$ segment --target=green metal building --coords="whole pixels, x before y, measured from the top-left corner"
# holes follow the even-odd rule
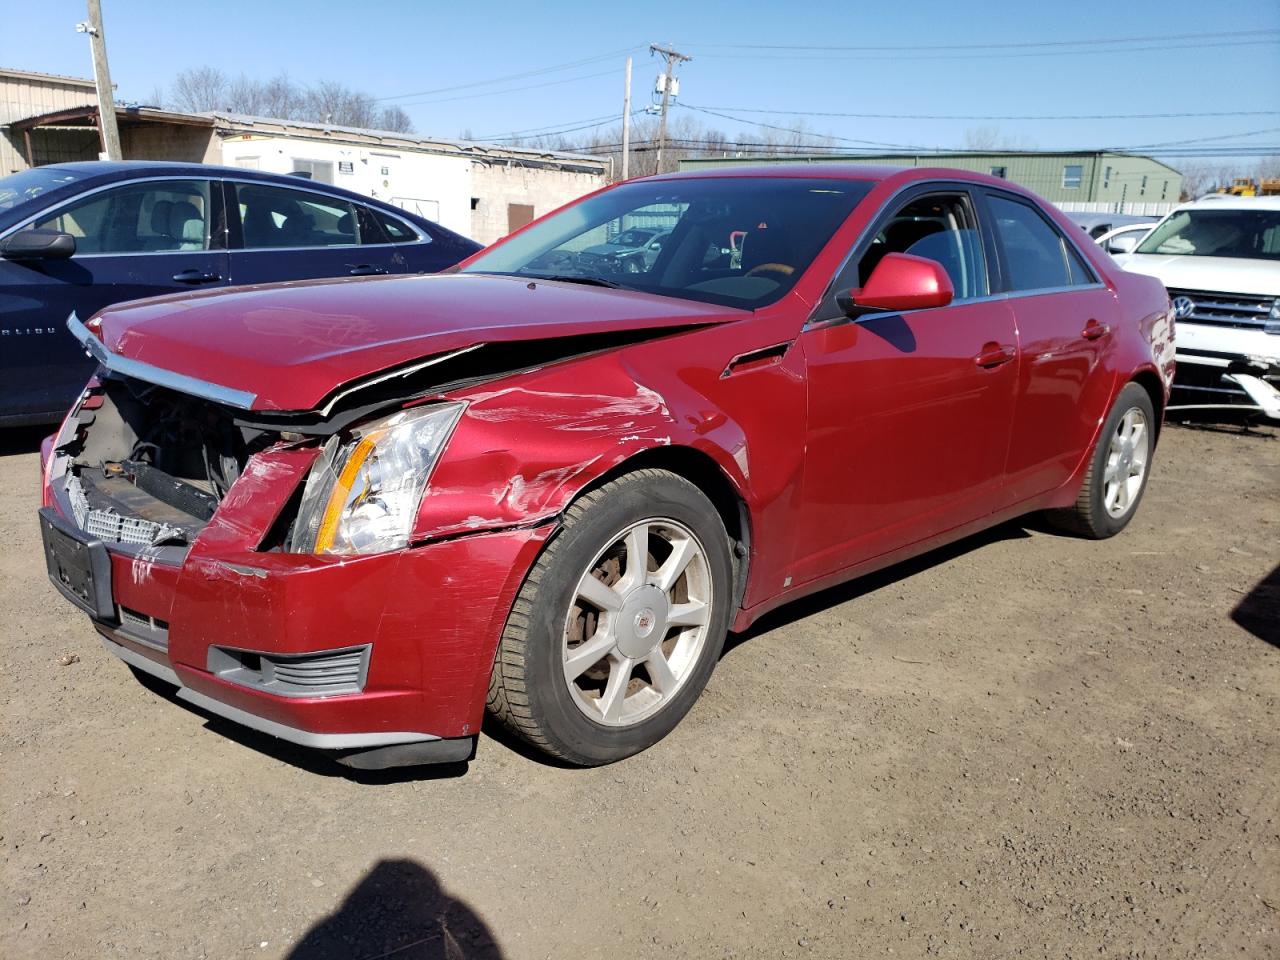
[[[1028,188],[1055,204],[1085,203],[1128,204],[1176,203],[1181,198],[1182,174],[1153,158],[1114,152],[1050,153],[1026,151],[984,153],[966,152],[929,154],[815,155],[776,157],[705,157],[680,160],[680,169],[700,169],[710,167],[768,163],[838,163],[911,167],[948,167],[996,175]]]

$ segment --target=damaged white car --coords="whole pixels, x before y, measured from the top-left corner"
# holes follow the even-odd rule
[[[1182,392],[1170,409],[1254,408],[1270,418],[1280,418],[1280,197],[1239,197],[1215,195],[1177,207],[1136,246],[1133,253],[1115,257],[1126,270],[1151,275],[1165,282],[1176,316],[1176,391]]]

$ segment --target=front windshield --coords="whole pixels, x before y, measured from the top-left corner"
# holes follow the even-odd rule
[[[80,175],[70,173],[65,170],[35,168],[0,178],[0,212],[8,211],[49,191],[81,179]]]
[[[792,288],[843,221],[874,184],[864,181],[787,178],[725,178],[719,179],[657,180],[629,183],[591,197],[565,209],[475,259],[462,272],[564,280],[605,285],[753,310],[776,301]],[[621,239],[644,235],[627,256],[600,251]],[[643,238],[663,237],[661,243],[643,246]]]
[[[1136,253],[1276,260],[1280,258],[1280,210],[1235,209],[1189,209],[1175,212],[1151,233],[1136,249]]]

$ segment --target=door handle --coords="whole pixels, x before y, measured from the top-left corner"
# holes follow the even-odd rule
[[[193,284],[197,284],[217,282],[222,279],[220,275],[203,271],[198,269],[188,269],[174,274],[172,278],[174,282]]]
[[[1090,319],[1086,324],[1082,332],[1082,337],[1087,340],[1093,341],[1101,338],[1105,336],[1109,333],[1109,326],[1098,322],[1096,319]]]
[[[974,357],[974,362],[980,367],[987,369],[992,369],[1014,360],[1016,356],[1015,348],[990,341],[984,345],[981,352]]]
[[[372,264],[358,264],[351,267],[349,274],[352,276],[384,275],[389,273],[389,269]]]

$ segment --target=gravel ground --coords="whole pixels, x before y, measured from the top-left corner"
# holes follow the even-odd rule
[[[731,644],[699,705],[675,734],[645,754],[602,770],[563,770],[486,734],[470,767],[353,776],[316,758],[237,729],[142,688],[46,582],[35,523],[37,464],[32,435],[0,436],[0,711],[1,953],[6,957],[586,958],[675,957],[1272,957],[1280,948],[1280,434],[1168,428],[1144,505],[1126,534],[1099,544],[1014,524],[784,610]]]

